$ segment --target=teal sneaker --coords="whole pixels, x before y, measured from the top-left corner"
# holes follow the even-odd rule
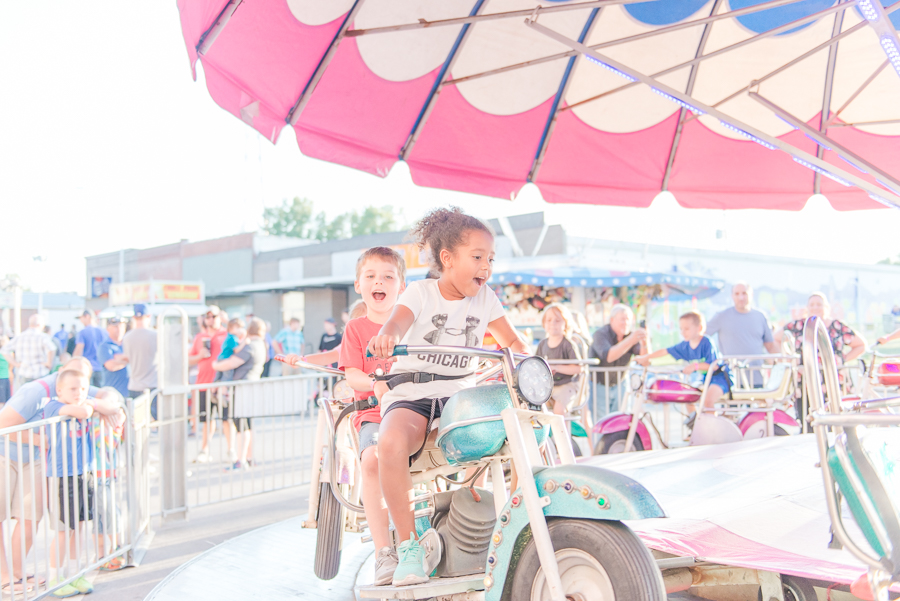
[[[88,594],[93,592],[93,587],[91,583],[86,579],[84,577],[80,577],[71,583],[81,594]]]
[[[425,568],[425,551],[415,538],[415,533],[411,532],[408,540],[402,542],[398,547],[398,551],[399,561],[394,573],[392,583],[395,586],[402,586],[418,584],[428,582],[429,576]]]

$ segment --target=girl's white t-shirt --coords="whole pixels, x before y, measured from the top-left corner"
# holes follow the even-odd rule
[[[412,346],[431,345],[481,347],[489,323],[505,315],[502,305],[493,290],[484,284],[476,296],[458,300],[447,300],[442,296],[436,279],[427,279],[411,283],[398,299],[398,304],[406,307],[413,313],[414,322],[400,343]],[[401,384],[384,394],[381,403],[382,416],[390,404],[397,401],[448,397],[460,390],[475,386],[474,370],[478,363],[478,357],[435,353],[426,353],[398,357],[391,370],[391,374],[423,372],[445,375],[472,375],[465,378],[417,384],[413,383]]]

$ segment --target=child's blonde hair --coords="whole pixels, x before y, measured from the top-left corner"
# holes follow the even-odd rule
[[[575,323],[571,311],[566,307],[560,303],[554,302],[545,307],[541,314],[541,324],[543,325],[547,316],[548,316],[551,311],[556,311],[564,323],[564,334],[565,338],[570,338],[575,330]]]
[[[691,321],[700,328],[701,335],[704,331],[705,333],[706,324],[704,316],[698,312],[691,311],[684,314],[679,317],[679,321],[682,320],[686,320]]]
[[[234,327],[245,328],[245,324],[243,320],[239,317],[235,317],[228,321],[227,328],[225,329],[229,330]]]
[[[367,315],[367,308],[363,300],[364,299],[358,299],[351,305],[348,312],[350,316],[350,319],[356,319]]]
[[[356,279],[359,280],[362,268],[366,261],[371,258],[377,258],[389,263],[393,263],[396,267],[401,284],[405,283],[406,267],[404,259],[397,251],[388,247],[381,246],[377,246],[368,249],[361,254],[357,261],[356,268]]]

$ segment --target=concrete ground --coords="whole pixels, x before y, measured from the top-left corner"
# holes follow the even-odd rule
[[[188,520],[154,524],[155,535],[140,566],[115,572],[101,572],[91,576],[95,591],[87,598],[91,601],[142,601],[160,581],[183,564],[203,552],[221,543],[252,530],[307,513],[308,486],[304,485],[225,502],[208,505],[191,510]]]

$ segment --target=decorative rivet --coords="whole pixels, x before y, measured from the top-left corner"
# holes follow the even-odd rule
[[[610,504],[607,498],[601,495],[598,495],[597,503],[600,508],[603,509],[608,509],[610,508]]]
[[[553,493],[558,487],[558,486],[556,482],[552,480],[547,480],[549,481],[546,481],[543,487],[545,491],[549,493]]]
[[[568,493],[571,493],[575,488],[575,484],[571,481],[567,480],[562,484],[562,488]]]
[[[509,509],[502,514],[501,515],[499,519],[502,527],[503,527],[507,526],[510,522],[510,514]]]
[[[498,561],[497,557],[495,553],[491,553],[488,557],[487,562],[490,566],[494,566],[497,562]]]
[[[502,540],[502,536],[501,532],[497,531],[498,532],[495,532],[492,538],[493,542],[495,546],[499,546]]]
[[[592,491],[591,490],[588,486],[583,486],[580,491],[583,498],[586,499],[590,499],[593,495]]]
[[[486,576],[483,581],[484,582],[485,590],[487,591],[491,589],[493,582],[492,578],[490,576]]]
[[[511,500],[511,506],[515,508],[519,506],[520,504],[522,499],[520,495],[515,495]]]

